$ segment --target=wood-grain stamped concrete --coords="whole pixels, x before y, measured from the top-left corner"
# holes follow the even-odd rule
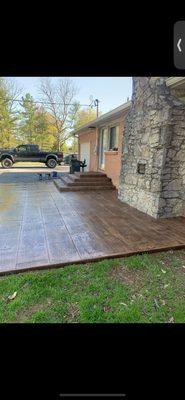
[[[98,260],[105,258],[118,257],[145,252],[150,252],[185,247],[185,218],[162,219],[157,220],[123,203],[118,200],[116,191],[76,192],[59,193],[52,182],[40,182],[35,177],[28,180],[17,180],[16,184],[10,179],[0,187],[0,274],[36,269],[58,267],[73,263],[79,263]]]

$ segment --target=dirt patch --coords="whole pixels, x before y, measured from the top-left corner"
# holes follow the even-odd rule
[[[34,314],[39,311],[47,309],[46,308],[46,304],[51,305],[51,301],[49,298],[43,305],[42,303],[36,304],[30,307],[26,310],[24,311],[20,311],[17,315],[16,322],[23,323]]]
[[[109,277],[123,282],[125,284],[130,286],[134,285],[135,286],[139,286],[142,282],[143,275],[143,271],[133,270],[128,269],[125,265],[119,265],[121,266],[117,266],[113,267],[109,273]]]
[[[70,305],[69,303],[68,310],[68,320],[72,320],[76,318],[77,316],[78,318],[79,312],[78,305],[75,303],[71,303]]]
[[[166,265],[170,265],[172,262],[174,256],[177,261],[181,261],[185,263],[185,251],[183,250],[171,250],[167,251],[161,255],[161,261],[163,261]],[[156,253],[152,254],[153,259],[154,257],[159,258],[160,253]]]
[[[177,273],[181,273],[185,272],[185,251],[183,250],[171,250],[165,253],[164,253],[160,260],[160,263],[162,267],[167,267],[174,271],[173,272]],[[156,254],[152,256],[157,258],[160,257]]]

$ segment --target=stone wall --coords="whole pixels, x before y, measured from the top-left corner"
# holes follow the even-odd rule
[[[133,79],[133,91],[131,107],[125,119],[125,127],[123,133],[122,162],[120,184],[118,193],[119,199],[140,210],[156,218],[161,217],[170,217],[182,215],[184,211],[185,191],[185,105],[171,94],[165,83],[165,78],[161,77],[138,77]],[[141,171],[145,173],[139,173],[139,167]]]

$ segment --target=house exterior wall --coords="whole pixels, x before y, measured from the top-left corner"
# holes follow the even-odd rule
[[[118,146],[118,151],[106,151],[105,154],[105,170],[104,170],[108,177],[112,179],[113,185],[115,185],[117,189],[119,186],[121,167],[122,147],[122,142],[124,123],[124,116],[119,122],[119,127]]]
[[[98,169],[98,156],[96,151],[97,139],[97,130],[93,131],[89,131],[88,129],[88,131],[84,133],[79,135],[78,144],[78,159],[81,159],[80,150],[80,144],[88,142],[90,143],[90,166],[89,170],[92,171],[97,171]]]
[[[120,200],[156,218],[181,216],[184,214],[185,194],[185,105],[171,94],[165,83],[165,78],[144,77],[140,78],[133,78],[133,88],[132,103],[125,120],[125,125],[123,139],[123,146],[122,161],[120,183],[118,194]],[[144,168],[144,173],[140,174],[138,170],[139,164]]]
[[[118,151],[105,151],[105,167],[103,170],[99,168],[100,144],[99,137],[102,126],[93,131],[89,129],[88,131],[80,134],[78,140],[78,158],[80,159],[81,155],[80,154],[80,145],[83,143],[90,142],[90,171],[98,171],[105,172],[109,178],[111,178],[114,185],[118,188],[119,184],[121,166],[122,146],[123,129],[124,123],[124,115],[120,119],[115,121],[113,120],[109,121],[106,125],[106,122],[103,126],[105,128],[111,125],[118,125],[119,129],[118,136]]]

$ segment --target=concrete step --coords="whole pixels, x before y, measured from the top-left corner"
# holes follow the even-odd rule
[[[112,183],[110,182],[99,182],[95,181],[93,182],[89,181],[85,182],[80,181],[78,182],[67,182],[67,185],[71,187],[82,186],[93,186],[91,187],[98,186],[112,186]]]
[[[60,176],[60,178],[62,181],[62,183],[63,181],[65,185],[72,184],[73,184],[72,180],[67,176],[66,175],[64,176]]]
[[[87,178],[73,178],[69,177],[69,179],[72,183],[75,182],[91,182],[89,183],[93,182],[106,183],[111,182],[111,179],[109,178],[96,178],[94,177],[89,179]]]
[[[81,176],[78,176],[74,174],[68,174],[68,176],[67,176],[70,180],[72,182],[80,182],[78,181],[83,182],[81,181],[86,182],[103,182],[101,183],[107,182],[111,182],[111,179],[106,176],[83,176],[81,179]]]
[[[93,181],[89,180],[88,181],[80,179],[73,181],[68,177],[64,176],[65,177],[61,177],[61,179],[67,187],[68,186],[72,187],[81,186],[100,186],[100,183],[103,186],[112,186],[112,182],[109,180],[110,181],[105,181],[101,182],[97,180]]]
[[[98,190],[115,190],[115,188],[112,183],[111,179],[106,176],[106,174],[98,172],[89,172],[85,173],[77,172],[74,174],[68,174],[62,175],[61,174],[60,179],[54,181],[55,184],[59,191],[77,191]]]
[[[61,180],[55,180],[54,183],[59,191],[80,191],[97,190],[115,190],[115,187],[113,185],[109,186],[110,185],[102,186],[71,186],[65,185],[65,183]]]
[[[85,173],[79,172],[75,172],[76,177],[77,176],[80,176],[80,178],[93,177],[100,178],[98,177],[102,178],[100,177],[106,177],[108,176],[104,173],[98,172],[83,172]]]

